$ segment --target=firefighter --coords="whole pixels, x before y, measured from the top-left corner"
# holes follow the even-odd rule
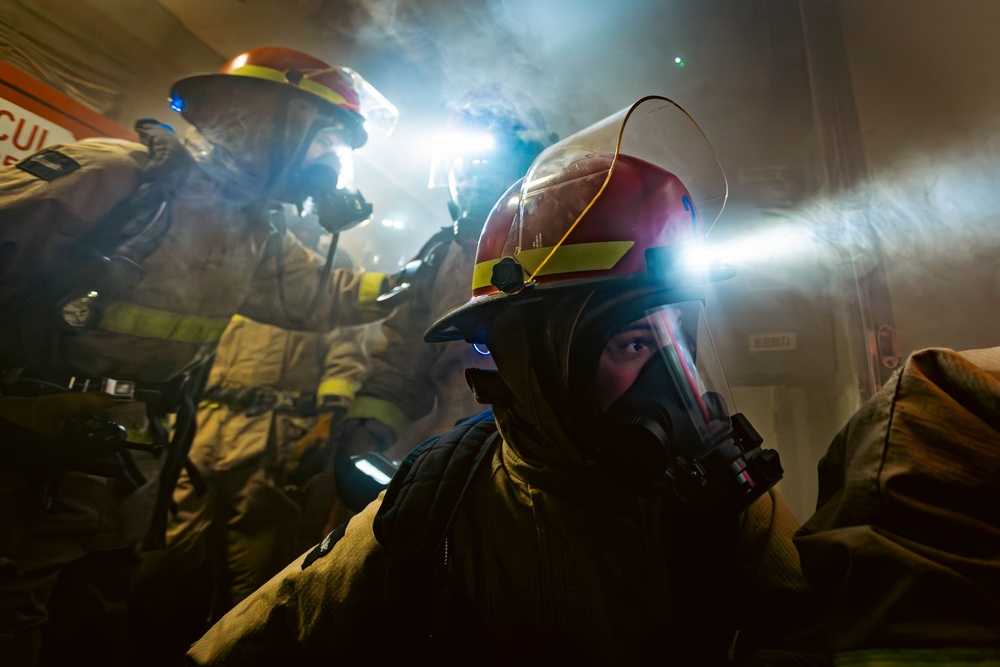
[[[165,549],[142,553],[142,566],[129,600],[128,664],[175,664],[185,649],[219,617],[325,535],[324,528],[335,500],[330,433],[331,426],[343,417],[368,370],[368,351],[372,329],[380,322],[338,327],[329,332],[280,328],[236,314],[225,329],[216,350],[204,394],[198,406],[197,430],[189,455],[205,485],[203,490],[183,470],[173,496],[174,511],[167,526]],[[335,252],[333,268],[354,268],[353,261],[317,223],[315,216],[287,210],[287,227],[311,252]]]
[[[436,664],[649,664],[706,664],[789,665],[830,664],[791,541],[797,523],[773,486],[782,475],[777,453],[765,447],[745,416],[734,412],[707,331],[702,301],[708,284],[732,275],[725,266],[685,267],[682,251],[703,233],[699,205],[710,205],[713,193],[686,185],[681,167],[652,162],[644,141],[611,145],[633,117],[640,126],[669,113],[671,102],[650,96],[624,112],[549,148],[492,212],[479,240],[471,299],[436,322],[425,335],[428,341],[464,340],[489,350],[498,369],[466,371],[478,399],[493,406],[413,450],[378,499],[226,615],[188,651],[189,662],[201,665],[266,665],[290,655],[306,660],[434,660]]]
[[[452,105],[447,131],[431,164],[430,187],[448,187],[451,222],[431,237],[408,266],[391,301],[403,302],[382,324],[386,343],[372,358],[371,371],[341,426],[335,431],[337,492],[347,515],[362,509],[382,487],[352,466],[351,457],[367,452],[382,452],[389,460],[400,459],[416,444],[480,410],[465,381],[464,367],[493,368],[491,359],[463,341],[431,347],[419,343],[423,333],[434,320],[466,299],[465,287],[472,273],[476,248],[485,219],[504,191],[524,174],[534,158],[558,137],[546,129],[539,110],[518,101],[518,97],[496,88],[484,88],[468,93]]]
[[[288,48],[258,48],[239,55],[216,73],[190,76],[174,84],[170,103],[194,128],[182,144],[167,126],[146,119],[135,126],[144,143],[87,141],[47,148],[0,173],[0,413],[5,455],[0,503],[0,641],[5,659],[20,665],[63,663],[81,654],[114,659],[122,644],[126,599],[138,564],[138,550],[162,548],[173,487],[183,467],[198,478],[186,455],[193,434],[198,376],[234,314],[274,326],[321,331],[385,316],[375,297],[390,286],[387,276],[332,269],[295,239],[283,224],[283,205],[311,202],[322,225],[334,232],[367,217],[371,207],[355,189],[337,187],[337,180],[352,151],[393,126],[396,110],[357,73]]]

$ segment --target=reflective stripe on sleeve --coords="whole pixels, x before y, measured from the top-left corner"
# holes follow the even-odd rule
[[[386,291],[388,284],[388,274],[380,272],[366,272],[361,275],[361,282],[359,287],[358,298],[359,306],[363,309],[373,309],[380,310],[376,300],[379,295]]]
[[[322,403],[323,397],[334,396],[341,396],[352,400],[359,386],[352,381],[340,378],[329,378],[322,381],[317,390],[317,395],[318,403]]]
[[[99,329],[141,337],[196,343],[214,343],[218,341],[229,322],[229,318],[208,318],[190,315],[184,315],[124,302],[114,302],[104,309],[97,325]]]
[[[346,416],[358,418],[372,418],[377,419],[393,429],[399,437],[411,423],[396,405],[388,401],[370,396],[361,395],[355,398],[354,402]]]
[[[834,662],[837,667],[986,667],[1000,665],[1000,649],[994,648],[960,647],[950,648],[928,648],[864,649],[834,653]]]

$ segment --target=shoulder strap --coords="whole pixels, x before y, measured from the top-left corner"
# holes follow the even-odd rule
[[[487,442],[497,430],[491,408],[459,423],[450,431],[419,446],[406,458],[390,484],[374,523],[375,536],[391,554],[394,550],[408,558],[427,558],[433,555],[441,545],[471,478],[488,451]]]
[[[390,482],[373,524],[374,533],[389,555],[387,585],[393,598],[399,595],[390,584],[402,580],[404,588],[409,588],[406,579],[413,576],[418,558],[430,561],[441,546],[470,480],[491,447],[491,438],[497,431],[492,411],[488,409],[460,422],[451,431],[430,439],[414,448],[402,463]],[[303,569],[329,553],[345,532],[346,522],[326,537],[304,560]]]
[[[492,452],[499,437],[492,410],[487,410],[463,422],[410,457],[390,484],[373,527],[375,536],[386,550],[385,605],[389,627],[403,628],[405,643],[415,655],[435,656],[448,665],[457,656],[465,656],[482,643],[484,630],[480,616],[472,606],[464,590],[449,580],[447,562],[449,547],[447,538],[459,507],[471,481]]]

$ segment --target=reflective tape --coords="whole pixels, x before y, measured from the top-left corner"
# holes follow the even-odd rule
[[[288,85],[294,85],[287,78],[285,72],[257,65],[245,65],[229,71],[228,74],[268,80]],[[334,104],[357,111],[359,107],[350,103],[342,96],[331,89],[308,78],[304,78],[295,86],[321,97]]]
[[[359,386],[352,381],[340,378],[330,378],[322,381],[317,390],[317,397],[321,403],[324,396],[341,396],[349,399],[353,398]]]
[[[398,436],[402,434],[411,422],[396,405],[388,401],[370,396],[357,396],[345,417],[364,418],[372,418],[377,419],[392,428]]]
[[[114,302],[103,310],[97,328],[108,331],[142,337],[196,343],[214,343],[218,341],[229,322],[229,318],[208,318],[190,315],[184,315],[124,302]]]
[[[361,275],[361,281],[359,286],[358,299],[359,307],[363,310],[370,310],[381,311],[382,309],[376,300],[378,296],[386,290],[388,274],[380,272],[366,272]]]
[[[624,255],[635,243],[634,241],[609,241],[563,245],[559,247],[537,275],[541,276],[566,273],[606,270],[613,268]],[[513,256],[528,275],[532,274],[552,250],[552,246],[525,250]],[[472,290],[478,289],[491,284],[493,266],[504,258],[498,258],[478,263],[474,270]]]

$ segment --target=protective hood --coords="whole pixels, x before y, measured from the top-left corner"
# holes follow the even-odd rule
[[[580,448],[567,424],[567,409],[571,402],[571,395],[566,384],[568,359],[554,351],[569,349],[575,322],[586,300],[585,294],[575,299],[564,299],[557,305],[548,302],[542,310],[532,303],[519,303],[504,311],[495,321],[488,341],[493,343],[490,349],[503,380],[484,371],[469,374],[478,396],[493,400],[493,410],[505,442],[504,459],[512,475],[542,489],[584,495],[620,492]],[[496,390],[495,382],[502,382],[502,389]],[[575,471],[570,475],[566,474],[567,469]]]

